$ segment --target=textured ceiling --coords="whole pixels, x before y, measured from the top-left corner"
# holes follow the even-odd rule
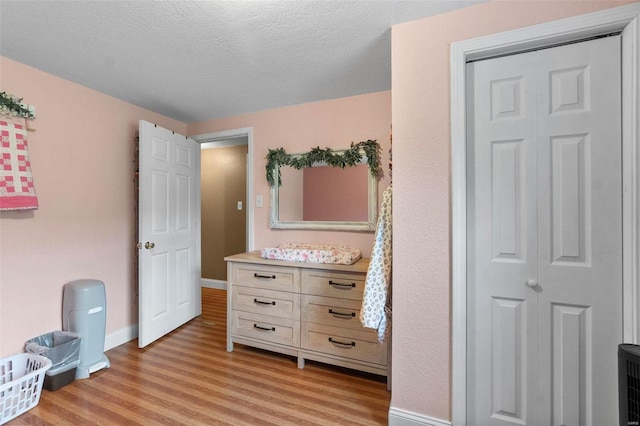
[[[477,4],[482,1],[418,0],[352,0],[170,1],[66,1],[0,0],[0,55],[186,123],[289,105],[387,90],[391,88],[391,25]]]

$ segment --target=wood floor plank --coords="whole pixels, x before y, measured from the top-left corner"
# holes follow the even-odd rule
[[[229,411],[229,415],[241,413],[242,420],[247,418],[247,413],[258,412],[262,413],[260,419],[254,418],[254,422],[271,420],[276,424],[281,423],[278,418],[271,415],[269,406],[261,406],[262,399],[256,398],[250,389],[245,389],[241,392],[228,388],[221,389],[216,383],[202,383],[196,378],[187,378],[178,372],[168,372],[160,366],[156,368],[148,365],[148,373],[149,386],[153,386],[157,395],[161,393],[165,396],[171,394],[177,395],[183,403],[187,399],[191,405],[204,403],[209,406],[204,408],[215,410],[216,412]],[[225,405],[211,405],[212,402],[223,400]]]
[[[135,340],[107,351],[112,367],[93,373],[89,379],[78,380],[56,391],[43,391],[39,405],[6,425],[227,425],[231,426],[274,425],[386,425],[390,399],[385,379],[379,376],[308,361],[303,369],[297,369],[296,358],[236,344],[233,352],[226,352],[226,290],[202,288],[202,315],[143,349],[139,349]]]

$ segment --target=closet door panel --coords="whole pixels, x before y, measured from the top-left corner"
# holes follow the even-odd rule
[[[539,233],[538,238],[539,280],[538,304],[540,400],[543,424],[609,424],[618,417],[617,386],[617,346],[622,340],[622,214],[620,52],[620,37],[610,37],[539,51],[538,58],[538,156],[539,160],[538,213]]]
[[[527,281],[535,277],[536,257],[536,156],[535,85],[535,54],[526,54],[521,62],[511,57],[474,63],[467,66],[473,86],[473,110],[468,113],[475,118],[469,137],[469,206],[468,263],[469,279],[467,292],[468,310],[468,351],[468,411],[473,420],[469,424],[504,425],[518,425],[535,422],[535,403],[537,380],[531,355],[536,349],[536,292],[526,286]]]

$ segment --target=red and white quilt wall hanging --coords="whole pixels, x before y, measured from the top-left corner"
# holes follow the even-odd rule
[[[26,126],[12,122],[0,120],[0,210],[15,210],[38,209],[38,203],[33,182],[29,158]]]

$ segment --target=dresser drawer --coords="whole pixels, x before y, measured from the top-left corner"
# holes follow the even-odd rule
[[[269,342],[292,346],[299,346],[300,342],[300,325],[299,321],[247,312],[237,311],[233,311],[231,317],[232,324],[231,329],[232,334],[247,337],[253,338]]]
[[[386,345],[378,342],[375,334],[346,328],[334,327],[312,323],[303,323],[301,342],[302,349],[310,350],[336,356],[383,365],[387,363],[387,352]]]
[[[299,294],[250,287],[236,286],[232,286],[232,309],[241,311],[250,312],[272,316],[298,320],[300,313]]]
[[[238,263],[233,265],[232,272],[233,285],[261,288],[280,291],[299,292],[300,284],[300,273],[298,269],[294,268],[271,266],[267,265],[245,264]]]
[[[350,328],[366,332],[376,333],[374,330],[364,328],[361,323],[359,317],[361,305],[361,301],[357,300],[333,298],[309,295],[302,295],[302,321],[309,322],[333,326]]]
[[[343,298],[355,300],[362,300],[364,287],[365,278],[365,274],[352,274],[346,273],[328,272],[317,270],[302,270],[302,293],[307,294],[330,297]]]

